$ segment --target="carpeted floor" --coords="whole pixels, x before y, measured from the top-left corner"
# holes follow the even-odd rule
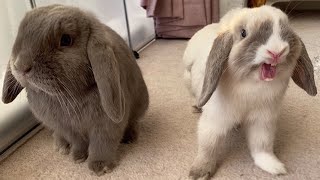
[[[43,130],[26,143],[13,154],[0,164],[0,179],[94,179],[187,179],[188,171],[196,152],[196,126],[199,114],[192,114],[193,100],[184,85],[182,79],[183,68],[181,58],[187,41],[179,40],[158,40],[142,52],[139,64],[142,70],[150,92],[150,107],[148,112],[141,122],[141,132],[138,142],[128,145],[120,145],[121,158],[120,165],[111,173],[99,178],[91,174],[87,167],[87,163],[77,164],[73,163],[70,156],[61,155],[53,150],[53,139],[47,130]],[[277,177],[270,175],[255,167],[251,159],[241,130],[232,132],[229,141],[225,159],[216,173],[215,178],[222,179],[320,179],[320,94],[316,97],[310,97],[291,82],[283,106],[282,114],[279,120],[278,132],[275,145],[275,151],[279,158],[285,163],[289,173],[286,175]],[[320,46],[320,38],[319,34],[320,24],[320,14],[306,14],[296,16],[293,22],[295,29],[305,42],[311,58],[319,66]],[[316,78],[317,84],[320,90],[319,71],[320,67],[316,67]]]

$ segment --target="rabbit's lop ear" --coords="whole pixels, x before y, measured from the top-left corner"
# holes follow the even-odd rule
[[[312,63],[308,54],[305,46],[303,42],[300,39],[301,45],[302,43],[302,48],[300,56],[298,60],[292,76],[293,81],[301,88],[305,90],[309,95],[314,96],[317,94],[317,88],[315,84],[314,77],[314,69]]]
[[[215,39],[206,64],[205,75],[201,95],[198,101],[198,107],[201,107],[205,105],[215,90],[218,84],[218,83],[223,71],[226,67],[229,56],[229,54],[232,48],[233,43],[233,39],[232,34],[228,32],[225,32],[221,34]]]
[[[100,96],[101,104],[105,112],[113,122],[117,123],[121,122],[124,117],[125,109],[124,95],[123,88],[121,85],[121,75],[119,67],[119,62],[116,55],[111,47],[108,42],[104,31],[100,31],[99,33],[92,33],[88,42],[87,49],[88,56]]]
[[[17,81],[13,75],[12,75],[10,66],[8,64],[6,72],[4,78],[3,88],[2,95],[2,99],[3,103],[7,104],[8,103],[12,102],[18,95],[23,89],[23,88]]]

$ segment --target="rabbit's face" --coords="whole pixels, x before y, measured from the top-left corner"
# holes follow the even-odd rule
[[[87,55],[86,46],[89,36],[90,28],[89,21],[79,14],[81,12],[77,10],[63,8],[54,5],[43,8],[38,8],[28,13],[23,20],[20,25],[10,62],[11,71],[14,76],[22,86],[36,90],[40,90],[50,94],[54,94],[66,91],[74,91],[85,90],[95,83]]]
[[[278,78],[290,78],[290,77],[300,53],[301,49],[301,43],[290,26],[287,16],[281,11],[279,9],[267,7],[260,7],[262,8],[248,9],[234,16],[230,23],[233,23],[230,30],[233,37],[233,46],[230,52],[228,64],[229,68],[236,75],[234,77],[247,78],[264,81],[271,81]]]
[[[297,85],[313,96],[317,94],[317,89],[315,85],[313,71],[313,66],[307,52],[304,44],[290,27],[288,17],[280,10],[270,6],[262,6],[262,7],[250,9],[249,8],[237,9],[228,12],[221,20],[219,24],[218,34],[214,41],[207,61],[203,85],[201,95],[197,106],[202,107],[209,99],[217,87],[221,77],[225,72],[229,72],[223,77],[230,77],[225,83],[230,83],[230,79],[237,82],[249,81],[259,85],[264,84],[259,87],[284,87],[288,82],[291,76]],[[277,83],[271,83],[266,81],[271,81]]]

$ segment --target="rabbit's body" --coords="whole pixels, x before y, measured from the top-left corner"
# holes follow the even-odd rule
[[[84,133],[88,135],[91,129],[104,124],[107,128],[111,124],[115,124],[107,115],[104,111],[102,106],[96,106],[101,101],[98,88],[95,82],[93,76],[89,76],[89,78],[92,83],[80,92],[81,95],[77,95],[79,90],[71,88],[67,86],[72,86],[72,79],[68,82],[62,82],[62,89],[59,94],[53,96],[43,91],[34,90],[34,88],[26,87],[27,95],[31,109],[38,119],[53,130],[61,128],[74,131],[76,133]],[[116,124],[122,132],[124,127],[126,127],[129,121],[136,121],[146,110],[148,106],[148,94],[147,89],[138,66],[133,57],[127,57],[130,51],[129,49],[121,37],[108,27],[104,27],[106,31],[105,35],[112,45],[120,46],[113,49],[119,49],[119,52],[114,52],[118,56],[119,61],[124,61],[120,63],[121,69],[127,69],[125,80],[131,82],[132,86],[123,87],[128,91],[125,94],[127,112],[124,118],[120,123]],[[46,102],[47,106],[43,106],[44,102]],[[130,71],[127,67],[131,67]],[[113,131],[112,127],[109,131]],[[119,131],[116,128],[114,131]],[[93,118],[96,121],[92,121]]]
[[[53,97],[43,92],[37,92],[31,89],[26,89],[30,108],[35,116],[47,127],[55,131],[61,131],[62,135],[70,133],[78,134],[87,138],[90,132],[98,126],[99,127],[105,126],[104,129],[111,132],[113,131],[117,132],[121,135],[128,122],[137,123],[138,118],[146,111],[147,107],[140,104],[141,101],[132,102],[134,108],[125,116],[124,120],[119,123],[114,123],[106,114],[101,106],[97,106],[96,103],[101,101],[100,100],[99,94],[96,86],[94,86],[82,97],[71,97],[68,93]],[[44,105],[45,101],[49,105]],[[118,127],[117,129],[109,127]],[[132,108],[131,104],[128,108]]]
[[[185,66],[184,77],[186,85],[197,100],[197,106],[203,110],[198,125],[198,152],[189,174],[194,178],[211,177],[215,172],[219,151],[226,135],[232,128],[241,123],[245,126],[250,151],[256,165],[268,172],[274,174],[281,174],[286,173],[285,167],[273,153],[273,143],[276,125],[281,106],[281,102],[288,86],[291,76],[294,81],[310,95],[316,95],[317,91],[313,77],[313,68],[302,41],[291,29],[286,15],[279,10],[269,6],[265,6],[252,9],[247,8],[231,10],[220,20],[219,24],[210,24],[199,31],[189,40],[183,59]]]
[[[140,70],[131,51],[122,38],[114,31],[100,22],[92,15],[77,8],[57,5],[43,7],[37,8],[27,13],[20,25],[19,30],[13,49],[12,54],[5,77],[2,100],[6,103],[12,102],[22,89],[26,88],[27,96],[31,109],[37,119],[54,132],[57,149],[62,153],[66,154],[71,151],[73,158],[76,162],[82,162],[88,158],[89,168],[100,176],[115,166],[117,158],[117,150],[121,141],[127,143],[135,141],[138,135],[138,120],[147,110],[149,103],[148,91]]]

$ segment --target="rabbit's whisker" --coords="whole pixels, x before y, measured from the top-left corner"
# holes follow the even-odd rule
[[[286,14],[287,12],[287,10],[290,5],[292,1],[293,0],[290,0],[284,11]]]
[[[71,91],[70,93],[69,91],[70,91],[65,85],[58,77],[57,80],[61,83],[62,87],[67,93],[67,94],[70,98],[69,98],[64,94],[62,94],[66,99],[70,105],[74,112],[77,117],[77,118],[80,122],[79,114],[81,114],[81,112],[78,106],[78,103],[77,102],[72,95]],[[71,98],[74,101],[74,105],[71,103],[69,99]],[[75,106],[76,106],[79,112],[76,111]]]
[[[16,82],[13,86],[13,90],[14,88],[13,93],[16,94],[19,87]]]
[[[302,1],[295,4],[295,5],[290,11],[287,16],[289,17],[291,12],[299,5],[304,1]],[[291,1],[290,0],[290,2],[291,2]]]
[[[69,98],[64,94],[62,92],[62,96],[64,96],[67,101],[70,105],[72,109],[77,117],[77,118],[80,122],[80,119],[77,112],[76,111],[74,106],[70,101],[69,99],[71,98]],[[63,85],[63,89],[68,93],[68,92]]]
[[[69,94],[72,98],[75,103],[77,108],[79,112],[79,114],[81,114],[80,105],[80,103],[79,102],[70,89],[65,86],[67,89],[68,91],[69,89]],[[71,84],[73,84],[71,80],[69,79],[71,78],[66,77],[67,79],[70,83]]]
[[[233,61],[231,64],[234,65],[241,61],[242,61],[246,58],[244,57],[240,58],[239,58]],[[239,76],[237,74],[240,72],[241,68],[239,67],[233,70],[235,71],[233,73],[236,75],[234,76]]]
[[[63,104],[66,109],[69,116],[71,117],[71,115],[68,104],[67,105],[66,99],[64,95],[60,89],[59,91],[59,95],[63,103]]]
[[[239,58],[231,62],[232,66],[233,65],[242,60],[244,58]],[[227,66],[222,73],[222,76],[229,68],[230,70],[230,66],[228,64]]]
[[[9,81],[11,82],[7,81],[9,86],[6,88],[10,88],[8,87],[18,84],[17,82],[13,80],[14,81]]]
[[[14,81],[10,81],[12,82],[7,81],[7,85],[8,84],[5,89],[7,92],[12,86],[16,85],[16,82]]]
[[[62,103],[60,99],[60,95],[58,89],[56,87],[55,90],[57,93],[57,98],[59,102],[61,108],[63,109],[63,107]]]
[[[65,108],[66,108],[67,111],[69,116],[71,117],[71,115],[68,107],[63,97],[63,93],[58,89],[57,88],[58,92],[59,97],[60,96]]]
[[[67,88],[67,86],[58,78],[57,77],[58,80],[66,91],[73,101],[77,109],[79,114],[81,114],[80,108],[79,107],[79,103],[74,96],[69,88]],[[68,78],[67,79],[70,81]]]

